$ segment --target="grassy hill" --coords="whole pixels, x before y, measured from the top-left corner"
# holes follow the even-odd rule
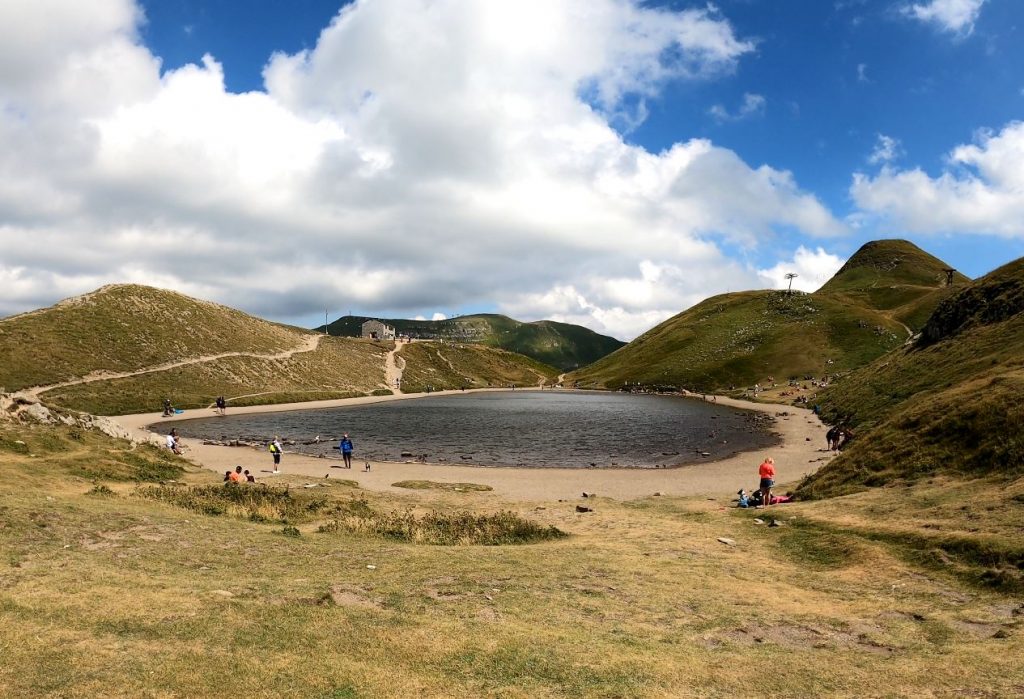
[[[1015,696],[1024,685],[1020,598],[993,590],[978,579],[987,566],[957,553],[953,534],[919,526],[950,527],[965,499],[982,514],[973,524],[991,539],[990,548],[1019,546],[1019,524],[983,508],[991,491],[956,491],[957,503],[936,486],[930,499],[901,502],[889,488],[853,496],[840,508],[829,502],[800,503],[768,513],[729,509],[727,499],[650,497],[623,504],[603,497],[583,501],[596,512],[576,514],[574,502],[519,503],[496,500],[494,493],[437,491],[374,492],[335,476],[310,490],[306,478],[283,475],[266,487],[223,487],[217,476],[176,457],[74,429],[0,424],[0,463],[5,481],[0,505],[1,582],[4,662],[0,664],[0,695],[9,697],[184,696],[623,698],[698,696]],[[422,535],[470,533],[478,522],[507,535],[499,545],[427,544]],[[767,514],[785,524],[771,529],[754,521]],[[751,587],[771,591],[771,604],[759,603]],[[937,563],[938,555],[958,556],[956,566]],[[553,526],[569,536],[541,536]]]
[[[135,285],[116,285],[36,311],[0,320],[0,383],[7,391],[77,382],[52,388],[41,395],[47,402],[71,409],[106,415],[159,410],[165,396],[178,408],[196,408],[210,405],[216,396],[225,395],[231,406],[329,399],[390,392],[385,375],[385,358],[395,345],[353,338],[319,336],[311,332],[271,323],[230,308],[190,298],[179,293]],[[551,383],[559,371],[528,357],[482,345],[446,343],[441,350],[429,350],[430,343],[415,343],[400,350],[407,370],[405,390],[422,390],[428,384],[438,389],[494,385]]]
[[[379,319],[393,327],[401,334],[416,338],[444,339],[453,341],[477,343],[518,353],[563,370],[574,369],[591,363],[623,346],[624,342],[597,333],[581,326],[546,320],[526,323],[499,314],[479,314],[438,321],[395,319]],[[345,316],[329,324],[328,329],[331,335],[360,337],[362,323],[372,318],[360,316]]]
[[[174,361],[235,351],[245,351],[269,354],[289,350],[300,344],[310,332],[268,322],[224,306],[191,298],[177,292],[132,284],[104,286],[91,294],[65,300],[54,306],[0,320],[0,386],[10,391],[73,379],[97,371],[125,372]]]
[[[801,490],[809,496],[833,495],[940,473],[1013,479],[1024,475],[1024,438],[1020,433],[1024,412],[1020,398],[1024,391],[1024,260],[1017,260],[962,288],[936,308],[915,343],[899,349],[842,378],[818,398],[826,421],[851,425],[857,435],[843,455],[809,480]],[[1021,504],[1009,504],[1019,511]]]
[[[918,331],[933,308],[960,287],[946,287],[946,264],[903,240],[869,242],[820,290],[812,294],[765,291],[738,292],[712,297],[657,326],[616,352],[566,377],[584,386],[616,388],[628,383],[687,387],[699,390],[718,390],[766,382],[771,375],[780,382],[793,377],[832,375],[861,366],[902,344],[911,333]],[[967,279],[961,275],[954,281],[961,286]]]

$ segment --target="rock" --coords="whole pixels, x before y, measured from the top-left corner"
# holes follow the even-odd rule
[[[582,494],[583,499],[584,498],[590,498],[595,497],[595,494],[584,491]]]
[[[413,456],[412,452],[407,451],[403,451],[400,453],[400,457],[405,458],[410,458]]]
[[[376,570],[376,566],[372,564],[367,564],[366,567],[369,570]]]
[[[768,526],[771,527],[779,527],[784,526],[784,523],[776,519],[772,519],[772,520]]]
[[[735,547],[736,543],[734,539],[723,537],[718,537],[717,541],[731,547]]]
[[[580,513],[593,512],[592,508],[580,505],[576,505],[575,509],[577,513]]]
[[[658,497],[660,497],[664,495],[665,494],[661,491],[658,491],[654,493],[653,496]]]
[[[765,523],[763,519],[757,518],[756,518],[752,521],[756,524],[760,525]]]
[[[234,597],[234,594],[229,591],[223,590],[212,590],[212,594],[228,598]]]

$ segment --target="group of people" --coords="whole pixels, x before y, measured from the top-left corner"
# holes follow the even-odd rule
[[[179,437],[176,430],[172,428],[166,438],[166,445],[169,450],[178,455],[182,455],[183,452]]]
[[[255,476],[247,469],[243,470],[241,465],[236,466],[234,471],[226,471],[223,479],[225,483],[255,483]]]
[[[853,436],[853,432],[849,429],[845,427],[836,425],[830,428],[826,434],[826,438],[829,451],[838,451],[844,449]]]
[[[788,495],[782,496],[776,496],[771,493],[775,483],[775,461],[771,456],[765,458],[758,468],[759,480],[759,487],[752,494],[743,489],[738,492],[738,507],[745,508],[766,506],[790,502],[792,498]]]

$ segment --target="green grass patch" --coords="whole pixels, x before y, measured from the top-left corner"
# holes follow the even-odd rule
[[[531,543],[561,539],[568,535],[554,526],[539,525],[509,510],[491,514],[478,514],[466,511],[456,512],[432,512],[418,516],[410,510],[399,512],[380,513],[367,508],[362,512],[354,512],[345,517],[335,519],[319,528],[326,533],[341,531],[356,533],[367,533],[398,541],[421,544],[442,545],[483,545],[487,546]]]
[[[806,520],[787,520],[787,526],[777,531],[776,544],[788,558],[801,565],[818,570],[838,570],[849,566],[858,560],[860,548],[854,537],[842,534]]]
[[[157,486],[141,488],[136,491],[137,496],[160,501],[209,516],[229,516],[256,522],[270,522],[291,524],[306,522],[316,518],[339,514],[345,511],[343,505],[324,495],[299,494],[286,487],[229,483],[222,485],[194,486],[187,487]]]
[[[438,490],[452,492],[484,492],[494,490],[491,486],[480,484],[459,482],[459,483],[440,482],[425,480],[403,480],[392,484],[392,487],[419,490]]]

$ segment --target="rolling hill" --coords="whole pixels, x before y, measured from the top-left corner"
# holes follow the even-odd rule
[[[158,410],[165,396],[179,409],[208,406],[218,394],[226,397],[231,405],[275,403],[338,398],[392,392],[384,366],[395,345],[353,338],[329,337],[259,319],[236,310],[169,291],[138,285],[115,285],[35,311],[0,320],[0,385],[7,391],[30,390],[41,393],[46,402],[71,409],[106,415]],[[437,390],[494,385],[551,383],[559,371],[526,356],[477,344],[445,343],[443,350],[427,351],[432,342],[402,346],[397,355],[408,373],[407,390],[428,385]]]
[[[933,308],[967,282],[966,276],[954,276],[954,286],[946,286],[945,263],[904,240],[888,240],[869,243],[862,247],[826,285],[813,294],[760,291],[737,292],[712,297],[662,323],[619,350],[566,377],[581,386],[615,388],[634,383],[652,386],[677,386],[700,390],[720,390],[767,381],[770,376],[780,382],[793,377],[832,375],[860,367],[900,345],[921,328]]]
[[[856,436],[841,456],[802,485],[801,492],[809,496],[829,496],[939,473],[1014,478],[1024,474],[1024,438],[1019,434],[1024,415],[1020,397],[1024,392],[1024,258],[995,270],[941,302],[929,318],[917,340],[843,377],[818,397],[824,417],[829,423],[850,425]]]
[[[481,344],[518,353],[563,370],[570,370],[585,366],[618,349],[626,344],[617,339],[599,334],[581,326],[546,320],[526,323],[498,314],[479,314],[438,321],[395,319],[378,319],[395,328],[401,334],[416,338],[441,339]],[[360,337],[362,323],[373,318],[361,316],[344,316],[328,325],[328,332],[333,336]],[[316,330],[323,332],[324,326],[320,325]]]

